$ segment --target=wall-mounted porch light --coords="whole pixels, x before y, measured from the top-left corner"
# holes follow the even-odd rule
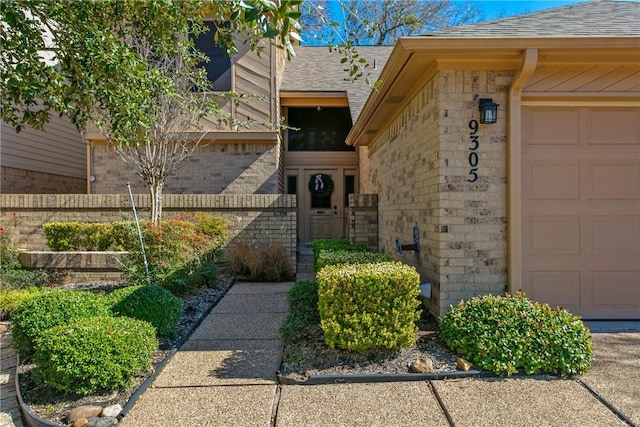
[[[481,98],[479,101],[480,119],[480,123],[487,124],[492,124],[497,122],[497,111],[499,104],[494,103],[492,99]]]

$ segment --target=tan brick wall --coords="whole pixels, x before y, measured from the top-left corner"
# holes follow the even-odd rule
[[[380,138],[360,154],[367,157],[361,164],[361,192],[377,193],[379,198],[379,232],[380,250],[416,267],[420,273],[423,281],[432,283],[434,296],[428,309],[440,316],[461,299],[485,293],[503,293],[507,284],[506,210],[507,202],[506,173],[506,116],[507,94],[514,72],[508,71],[439,71],[393,121]],[[471,146],[469,120],[478,118],[478,97],[488,97],[500,104],[498,124],[478,126],[478,180],[469,184],[470,174],[469,154]],[[404,244],[412,243],[412,228],[417,223],[420,229],[421,252],[406,252],[401,255],[396,252],[396,237]]]
[[[353,244],[366,244],[371,251],[378,251],[378,198],[376,194],[349,194],[347,211],[348,225],[346,238]]]
[[[255,245],[268,242],[273,242],[282,244],[291,260],[294,271],[296,264],[296,235],[297,225],[295,196],[274,194],[266,195],[165,195],[163,209],[165,217],[170,217],[180,212],[206,212],[227,218],[229,225],[229,244],[238,241]],[[18,247],[30,250],[47,250],[46,241],[42,227],[43,223],[64,221],[108,222],[133,218],[129,197],[124,195],[0,195],[0,224],[14,241]],[[149,204],[149,196],[137,194],[133,197],[141,218],[148,218]]]
[[[280,192],[278,183],[279,145],[275,143],[237,143],[231,144],[211,143],[198,148],[175,175],[167,178],[164,189],[164,194],[252,194],[274,194]],[[127,194],[126,183],[130,182],[134,193],[143,193],[147,191],[143,182],[115,153],[112,148],[105,143],[93,143],[91,147],[91,175],[96,176],[91,189],[91,194]]]
[[[85,194],[87,190],[86,183],[86,179],[39,172],[2,166],[1,170],[0,193],[5,194],[53,194],[57,193],[70,194]]]

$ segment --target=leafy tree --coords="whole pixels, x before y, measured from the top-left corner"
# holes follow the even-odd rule
[[[26,125],[42,130],[54,112],[66,116],[83,132],[88,123],[94,123],[118,153],[148,184],[152,200],[152,222],[158,222],[162,211],[162,188],[167,175],[179,168],[204,135],[198,127],[198,120],[208,113],[223,121],[231,119],[222,115],[216,99],[193,93],[193,87],[206,89],[208,83],[198,65],[204,58],[194,48],[186,33],[203,31],[203,16],[218,22],[231,22],[233,30],[220,25],[211,38],[229,54],[236,53],[236,35],[241,34],[259,54],[262,47],[260,40],[269,39],[293,55],[291,40],[297,38],[300,0],[293,0],[276,3],[268,0],[183,1],[157,0],[112,0],[90,1],[7,0],[0,3],[0,37],[3,47],[0,53],[1,117],[19,132]]]
[[[480,12],[467,1],[437,0],[338,0],[340,7],[333,7],[325,0],[319,0],[315,2],[305,2],[301,21],[305,29],[304,37],[317,43],[333,45],[339,44],[364,45],[393,45],[399,37],[424,33],[462,24],[474,22],[480,18]]]

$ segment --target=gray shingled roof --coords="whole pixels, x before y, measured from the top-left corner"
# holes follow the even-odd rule
[[[538,37],[552,36],[554,37],[577,36],[640,36],[640,2],[634,1],[604,0],[592,0],[586,2],[512,17],[445,29],[428,35],[440,37]]]
[[[497,20],[487,21],[469,25],[449,28],[429,35],[436,37],[498,37],[503,38],[516,37],[629,36],[640,36],[640,2],[624,0],[592,0],[572,5]],[[314,46],[297,46],[296,56],[286,64],[281,87],[281,91],[325,92],[346,91],[354,123],[361,111],[371,91],[363,79],[352,82],[344,80],[349,76],[344,70],[345,64],[340,63],[342,55],[329,51],[328,47]],[[362,46],[357,48],[359,53],[369,61],[372,80],[376,80],[383,68],[393,48],[392,46]]]
[[[349,75],[344,71],[346,64],[341,64],[342,55],[335,52],[330,52],[327,46],[297,46],[295,50],[296,56],[286,63],[281,87],[281,91],[322,92],[346,91],[348,97],[352,118],[355,122],[371,91],[363,78],[354,82],[348,81]],[[375,81],[382,70],[394,46],[358,46],[357,50],[361,57],[366,58],[369,64],[370,80]]]

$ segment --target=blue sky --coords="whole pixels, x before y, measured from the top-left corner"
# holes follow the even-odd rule
[[[524,0],[512,0],[508,1],[490,0],[474,0],[470,2],[483,12],[485,20],[487,20],[533,12],[551,8],[554,8],[587,1],[588,0],[540,0],[536,1]]]

